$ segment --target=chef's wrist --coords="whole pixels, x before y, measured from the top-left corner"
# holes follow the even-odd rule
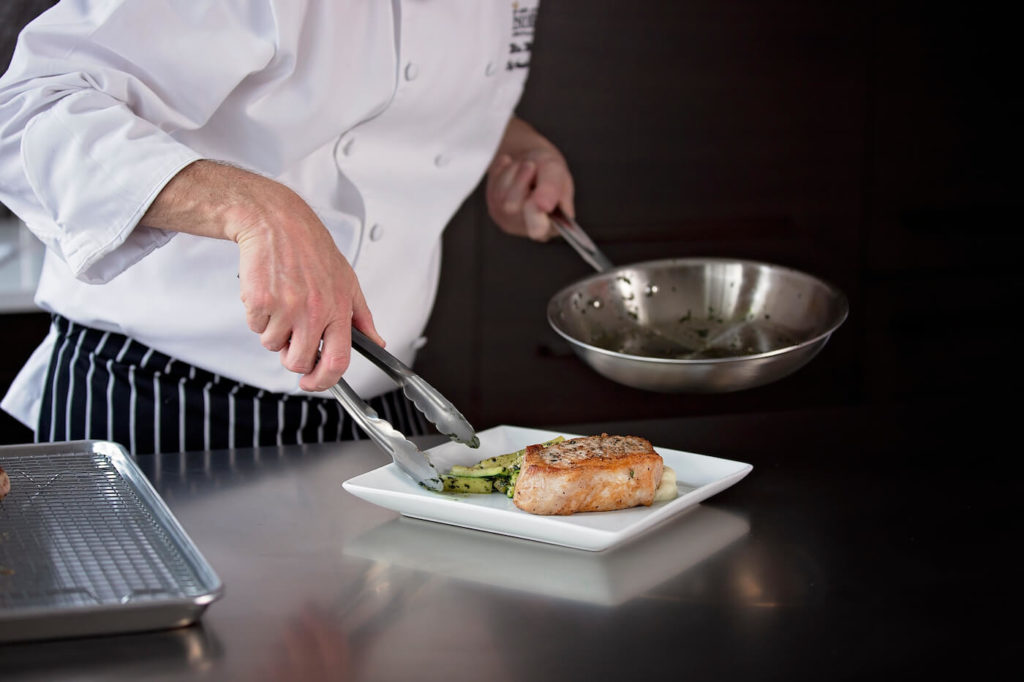
[[[267,198],[268,190],[276,189],[278,185],[261,176],[220,161],[205,160],[196,163],[190,179],[196,196],[204,198],[195,208],[197,222],[205,236],[226,240],[238,243],[245,233],[255,231],[262,222],[259,204]]]
[[[170,231],[238,242],[243,233],[255,231],[261,222],[259,204],[267,198],[268,192],[285,189],[276,183],[260,176],[228,164],[204,158],[186,166],[166,184],[139,222],[148,226]]]
[[[522,119],[514,116],[509,122],[495,156],[495,160],[505,155],[515,159],[528,154],[551,154],[561,158],[561,154],[555,145],[540,133],[531,125]]]

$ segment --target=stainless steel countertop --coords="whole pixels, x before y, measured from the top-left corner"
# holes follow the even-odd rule
[[[752,462],[755,470],[740,483],[631,543],[603,553],[583,552],[401,517],[349,495],[341,482],[387,462],[369,442],[141,457],[139,464],[225,584],[225,597],[208,607],[199,626],[163,632],[0,646],[0,679],[56,680],[502,680],[650,679],[669,674],[674,679],[852,679],[966,666],[980,679],[987,667],[1011,660],[1009,617],[999,610],[999,563],[976,561],[1004,550],[1011,496],[1020,486],[984,469],[997,461],[975,448],[972,469],[958,461],[964,444],[949,413],[931,410],[867,410],[854,408],[565,427],[647,435],[657,445]],[[969,655],[963,639],[967,632],[986,641],[985,658]],[[971,495],[984,480],[986,495]]]

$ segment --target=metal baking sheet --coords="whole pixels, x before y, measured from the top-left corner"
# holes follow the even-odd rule
[[[130,632],[183,626],[195,623],[207,606],[223,594],[222,583],[125,449],[115,442],[91,441],[0,446],[0,464],[11,480],[11,492],[0,501],[0,642]]]

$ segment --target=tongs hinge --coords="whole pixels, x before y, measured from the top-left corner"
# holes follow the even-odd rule
[[[479,441],[472,426],[450,401],[410,368],[367,337],[364,333],[352,327],[352,345],[372,362],[388,374],[390,378],[402,387],[406,396],[425,417],[429,421],[437,427],[439,431],[454,440],[475,448],[479,446]]]
[[[364,333],[352,327],[352,346],[382,370],[403,389],[405,395],[424,416],[448,437],[474,448],[479,447],[479,440],[467,419],[438,391],[403,363],[368,338]],[[330,391],[367,435],[393,458],[395,464],[422,486],[434,490],[443,490],[443,485],[439,474],[426,455],[388,422],[378,416],[375,410],[362,400],[345,380],[341,379]]]

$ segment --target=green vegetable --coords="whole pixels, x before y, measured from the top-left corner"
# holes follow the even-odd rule
[[[484,494],[495,492],[506,494],[509,498],[513,497],[515,484],[518,477],[522,459],[525,454],[525,449],[481,460],[471,466],[453,465],[447,474],[441,475],[445,492]],[[545,447],[566,440],[562,435],[540,444]]]
[[[444,474],[441,477],[445,492],[483,494],[494,492],[493,481],[487,478],[454,476]]]
[[[504,467],[515,465],[525,452],[526,449],[482,460],[473,466],[473,468],[481,468]]]
[[[476,465],[469,467],[458,465],[453,465],[449,472],[451,475],[461,477],[475,477],[479,478],[486,477],[491,477],[503,474],[506,468],[502,466],[497,466],[483,467]]]
[[[512,498],[514,496],[515,486],[517,480],[520,473],[518,469],[514,471],[509,480],[509,484],[507,489],[506,494],[508,498]]]

